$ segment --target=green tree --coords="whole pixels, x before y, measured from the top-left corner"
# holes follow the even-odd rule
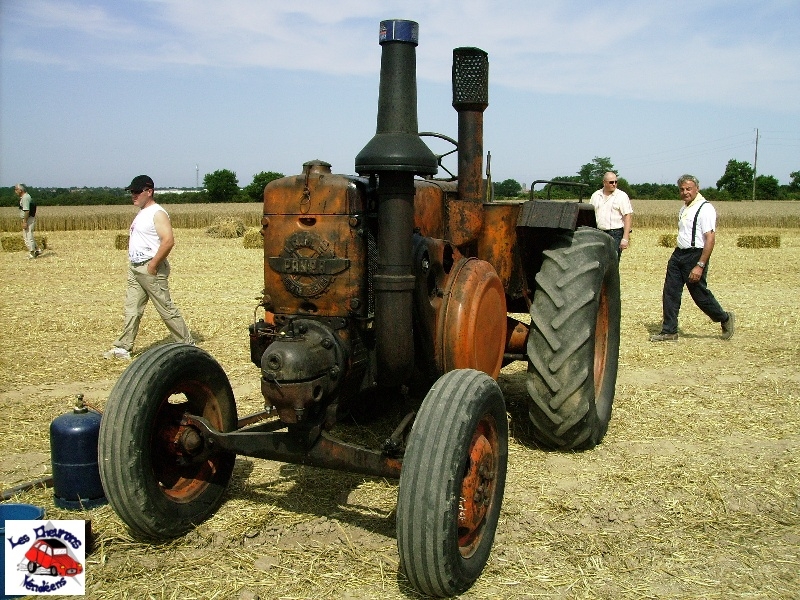
[[[755,178],[756,190],[756,199],[761,200],[778,200],[780,187],[779,181],[774,176],[768,175],[760,175]]]
[[[247,186],[244,189],[245,194],[254,201],[262,201],[264,189],[269,182],[284,177],[284,174],[276,172],[264,172],[262,171],[254,176],[253,181]]]
[[[578,172],[581,182],[589,185],[592,192],[603,187],[602,181],[605,173],[611,171],[616,172],[610,157],[594,157],[590,163],[582,165]]]
[[[728,162],[723,176],[717,181],[716,186],[718,190],[723,190],[728,192],[732,199],[738,200],[751,198],[754,174],[754,170],[748,162],[731,159]]]
[[[505,198],[513,198],[518,196],[522,190],[521,184],[517,181],[513,179],[507,179],[499,183],[495,183],[494,186],[495,196]]]
[[[234,199],[239,193],[238,180],[235,173],[226,169],[222,169],[205,175],[203,181],[204,186],[208,193],[209,198],[211,202],[228,202]]]
[[[791,182],[788,187],[790,191],[800,191],[800,170],[790,173]]]

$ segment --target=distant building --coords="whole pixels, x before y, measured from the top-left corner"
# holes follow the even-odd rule
[[[172,188],[165,189],[158,189],[154,190],[154,194],[165,193],[172,193],[176,194],[189,193],[197,193],[203,191],[203,190],[195,188],[184,189]]]

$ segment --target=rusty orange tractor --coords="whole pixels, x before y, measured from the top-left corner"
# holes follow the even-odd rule
[[[221,504],[237,454],[398,479],[397,536],[401,568],[412,585],[423,593],[444,596],[466,591],[483,571],[491,549],[503,498],[508,450],[508,419],[504,398],[496,379],[505,363],[527,361],[528,411],[538,442],[550,448],[587,449],[599,443],[608,429],[617,376],[620,310],[618,259],[611,237],[596,229],[593,209],[588,203],[541,200],[488,201],[483,173],[483,113],[488,105],[488,55],[478,48],[456,48],[453,53],[453,105],[458,114],[457,177],[435,178],[441,163],[418,132],[416,97],[417,23],[395,20],[380,23],[381,73],[376,134],[355,158],[356,175],[335,175],[327,162],[306,162],[300,174],[273,181],[264,190],[262,229],[264,244],[264,288],[259,306],[264,312],[250,327],[251,359],[260,369],[265,411],[239,419],[229,380],[219,364],[201,348],[179,344],[153,347],[131,363],[112,390],[100,428],[100,470],[107,498],[134,534],[147,538],[177,537],[214,513]],[[406,413],[381,448],[369,448],[343,441],[331,433],[339,419],[365,398],[379,408],[388,408],[401,388],[423,389],[418,409]],[[529,313],[530,321],[512,316]]]

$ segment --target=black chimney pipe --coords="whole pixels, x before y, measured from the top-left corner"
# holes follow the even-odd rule
[[[418,24],[412,21],[400,20],[381,21],[379,42],[382,47],[380,83],[376,134],[355,158],[355,166],[358,174],[377,174],[378,230],[378,268],[374,277],[376,349],[378,384],[385,387],[393,387],[404,383],[412,371],[414,356],[412,304],[415,281],[412,266],[412,239],[414,224],[414,174],[432,175],[437,172],[437,159],[418,135],[416,71],[415,49],[418,42]]]

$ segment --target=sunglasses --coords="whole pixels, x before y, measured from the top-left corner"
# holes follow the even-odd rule
[[[606,183],[612,184],[616,185],[617,183],[617,181],[615,180],[613,181],[607,181]]]
[[[131,189],[130,192],[132,196],[137,196],[141,194],[144,190],[145,189],[141,189],[135,190]]]

